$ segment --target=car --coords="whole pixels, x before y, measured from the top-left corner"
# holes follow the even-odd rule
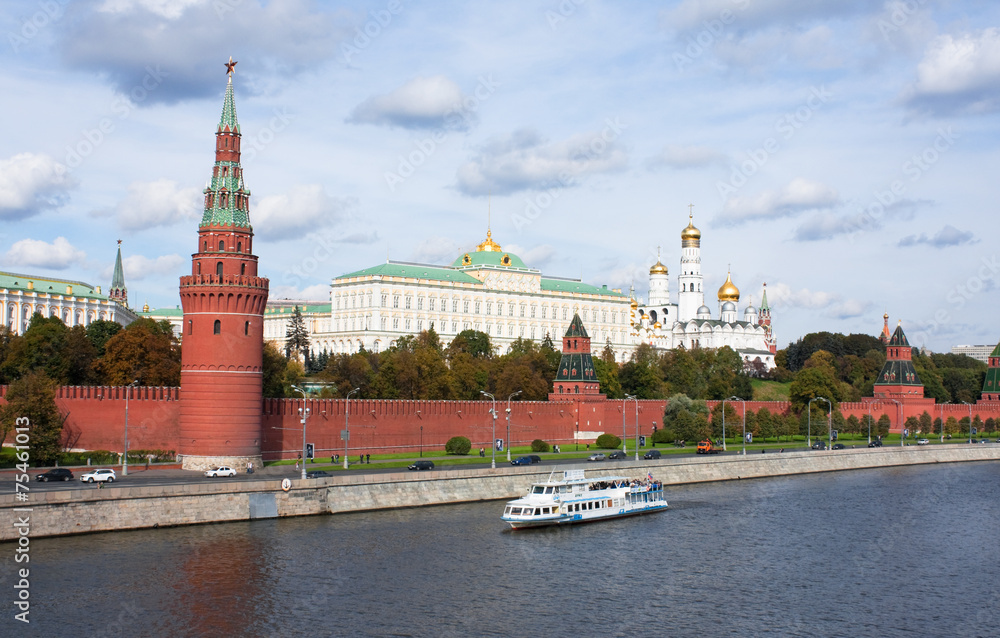
[[[225,477],[236,477],[236,470],[227,466],[217,466],[219,467],[205,471],[205,476],[210,478]]]
[[[613,460],[623,460],[627,458],[626,453],[620,450],[616,450],[608,455],[608,459]]]
[[[321,478],[326,477],[330,477],[333,475],[327,471],[319,470],[307,472],[306,477],[309,479]]]
[[[605,454],[601,453],[593,453],[588,457],[587,461],[603,461],[607,458]]]
[[[826,448],[826,443],[823,441],[817,441],[812,444],[811,449],[816,450],[825,450]]]
[[[540,463],[542,460],[540,456],[536,455],[527,455],[527,458],[529,458],[531,463]]]
[[[529,465],[533,462],[529,456],[522,456],[514,459],[510,461],[511,465]]]
[[[870,442],[868,445],[869,448],[881,448],[882,444],[881,440],[876,439],[876,440]]]
[[[66,468],[55,468],[41,474],[36,475],[36,480],[41,482],[54,481],[68,481],[73,479],[74,477],[71,471]]]
[[[432,470],[435,466],[433,461],[427,460],[419,460],[408,466],[408,470],[415,471]]]
[[[647,460],[656,459],[660,459],[662,455],[659,450],[649,450],[644,454],[643,458]]]
[[[929,444],[929,440],[925,438],[922,438],[917,440],[917,445],[927,445]]]
[[[98,482],[104,482],[111,483],[116,480],[116,474],[114,469],[96,469],[80,476],[81,482],[91,483]]]
[[[833,451],[834,450],[841,450],[846,449],[846,445],[842,443],[837,443],[832,446]]]

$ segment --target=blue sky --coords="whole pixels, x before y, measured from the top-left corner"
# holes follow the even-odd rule
[[[1000,120],[1000,5],[989,1],[715,0],[664,2],[333,2],[234,0],[10,0],[0,16],[3,135],[0,141],[0,269],[108,284],[120,237],[132,305],[175,306],[178,277],[189,271],[226,80],[224,61],[237,59],[235,86],[256,250],[273,297],[324,299],[330,278],[389,259],[446,263],[484,239],[489,209],[494,240],[545,273],[646,293],[649,268],[660,253],[676,288],[681,232],[693,203],[710,306],[729,269],[744,298],[756,304],[766,281],[779,347],[813,330],[879,333],[883,311],[902,323],[912,342],[942,352],[957,344],[997,342],[999,256],[995,249]]]

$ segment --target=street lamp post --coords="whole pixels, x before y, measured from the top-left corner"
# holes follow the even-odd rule
[[[807,420],[807,447],[811,447],[811,405],[813,401],[820,401],[818,400],[826,401],[830,407],[830,411],[832,411],[832,403],[827,399],[823,397],[815,397],[809,400],[807,409],[808,413]],[[831,440],[832,438],[832,429],[831,431]]]
[[[944,404],[939,405],[940,413],[940,423],[941,421],[940,430],[940,442],[943,443],[944,441],[944,430],[945,422],[944,418],[943,409]]]
[[[124,435],[124,447],[122,465],[122,475],[127,477],[128,473],[127,457],[128,447],[128,403],[132,388],[138,386],[139,380],[135,380],[125,387],[126,396],[125,397],[125,412]]]
[[[726,450],[726,443],[725,420],[725,403],[727,399],[722,399],[722,429],[723,449],[724,453]]]
[[[868,402],[868,417],[867,421],[868,429],[868,440],[869,446],[871,443],[871,424],[872,420],[871,413],[871,408],[872,402]]]
[[[521,394],[521,389],[508,396],[506,412],[507,428],[506,446],[507,450],[507,461],[511,462],[510,427],[510,422],[511,410],[510,403],[512,398]]]
[[[302,388],[293,385],[292,388],[302,394],[303,400],[303,407],[299,409],[299,414],[301,415],[302,433],[301,475],[300,478],[305,481],[307,473],[306,466],[307,458],[306,449],[307,445],[306,440],[306,429],[307,419],[310,413],[310,409],[305,406],[306,394]]]
[[[972,405],[967,402],[963,401],[961,402],[969,407],[969,417],[970,421],[969,426],[969,442],[971,445],[972,441],[973,417],[972,414]]]
[[[901,403],[897,400],[893,399],[885,399],[888,401],[895,403],[897,406],[897,421],[900,425],[901,443],[901,447],[903,447],[905,443],[904,431],[902,419],[902,407]]]
[[[627,440],[626,431],[625,408],[626,402],[630,400],[637,400],[635,396],[627,394],[626,393],[623,399],[622,410],[622,425],[623,429],[622,444],[623,445],[622,449],[623,453],[627,454]]]
[[[496,468],[495,460],[496,444],[495,430],[496,412],[495,408],[496,404],[495,396],[482,390],[481,394],[490,398],[492,402],[492,407],[490,410],[492,417],[492,429],[491,452],[491,468],[494,469]]]
[[[348,454],[349,432],[349,412],[350,406],[349,401],[351,395],[359,391],[360,388],[354,388],[347,393],[345,400],[345,429],[342,435],[344,442],[344,461],[343,466],[345,470],[349,468]]]

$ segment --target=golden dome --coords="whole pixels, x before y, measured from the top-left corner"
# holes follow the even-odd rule
[[[636,299],[632,299],[630,304],[632,309],[634,310],[634,309],[638,308],[638,303]]]
[[[681,237],[682,241],[686,246],[688,242],[700,242],[701,234],[700,230],[693,225],[693,216],[689,214],[689,225],[682,230]]]
[[[668,271],[667,267],[661,263],[659,259],[650,269],[649,272],[650,275],[658,274],[667,275]]]
[[[731,273],[728,273],[726,281],[718,291],[718,301],[727,301],[738,302],[740,298],[740,293],[738,288],[731,282]]]
[[[491,239],[491,230],[488,229],[487,237],[485,241],[478,245],[476,249],[477,252],[502,252],[502,247]]]

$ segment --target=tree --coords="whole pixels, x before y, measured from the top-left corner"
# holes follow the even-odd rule
[[[468,353],[471,357],[481,359],[490,359],[493,355],[493,347],[489,335],[483,332],[475,330],[467,329],[457,334],[448,347],[448,355],[449,359],[460,353]]]
[[[846,423],[846,431],[851,434],[860,434],[862,430],[862,425],[861,421],[857,416],[852,414],[847,418]]]
[[[180,382],[180,348],[169,322],[142,318],[130,324],[106,342],[105,353],[94,365],[102,383],[110,385],[128,385],[137,379],[142,386],[178,386]]]
[[[448,440],[445,448],[446,454],[453,455],[467,455],[471,449],[471,442],[467,437],[461,436],[455,436]]]
[[[802,368],[796,375],[789,388],[789,394],[793,410],[797,412],[804,410],[810,399],[823,397],[833,402],[833,409],[837,407],[839,391],[837,387],[838,381],[826,370],[820,367]]]
[[[27,329],[21,337],[11,342],[5,366],[8,367],[11,378],[16,378],[33,371],[43,371],[47,377],[61,384],[66,384],[69,376],[69,363],[66,357],[67,353],[66,334],[68,329],[58,316],[44,317],[36,312],[31,318]]]
[[[10,383],[6,396],[7,404],[0,408],[0,416],[4,437],[15,427],[28,427],[30,462],[37,466],[46,466],[55,464],[61,451],[63,420],[55,403],[56,384],[41,371],[35,370]]]
[[[601,392],[605,394],[609,399],[620,399],[624,397],[618,373],[618,366],[615,362],[607,363],[603,358],[594,358],[593,361],[595,373],[600,386]]]
[[[302,356],[305,366],[308,367],[309,363],[309,333],[307,329],[299,306],[295,304],[291,319],[285,335],[286,339],[285,350],[286,357],[291,358],[291,353],[294,352]]]
[[[262,366],[263,386],[263,398],[282,398],[286,396],[284,385],[284,377],[287,361],[274,342],[268,341],[263,344],[263,362]]]
[[[918,418],[914,416],[910,416],[906,418],[904,424],[904,428],[908,431],[910,436],[915,436],[920,426],[920,422]]]
[[[877,422],[877,430],[878,436],[883,437],[888,435],[890,430],[891,422],[890,417],[886,414],[882,414],[879,418]]]
[[[757,424],[761,435],[765,441],[772,436],[776,437],[779,433],[776,426],[774,417],[768,408],[764,407],[757,411],[756,418]]]
[[[934,430],[933,425],[933,419],[929,413],[925,410],[919,417],[919,425],[918,429],[920,433],[927,434],[933,433]]]
[[[101,358],[104,354],[107,341],[121,331],[122,326],[116,322],[105,320],[97,320],[91,322],[86,328],[86,336],[91,342],[96,351],[96,356]]]

